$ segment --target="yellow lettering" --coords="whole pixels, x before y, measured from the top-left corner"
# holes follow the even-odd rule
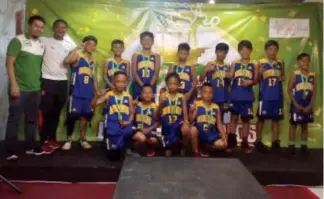
[[[109,115],[113,115],[112,114],[120,112],[121,113],[128,114],[130,113],[129,108],[129,107],[123,104],[121,105],[114,105],[110,106],[109,111]]]
[[[279,77],[283,74],[281,74],[281,70],[277,69],[270,69],[268,70],[267,70],[262,73],[262,77],[265,79],[269,77]]]
[[[296,86],[296,91],[303,90],[305,89],[313,91],[314,87],[314,85],[313,84],[308,82],[308,83],[303,84],[305,83],[298,83]]]
[[[79,70],[79,74],[83,74],[91,76],[92,72],[92,70],[88,67],[80,67]]]
[[[235,77],[247,77],[248,79],[252,79],[253,74],[252,72],[248,70],[243,70],[242,69],[235,71],[234,76]]]

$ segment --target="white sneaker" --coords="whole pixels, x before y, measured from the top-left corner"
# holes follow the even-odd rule
[[[61,149],[66,151],[71,149],[72,143],[72,141],[68,141],[64,143],[64,144],[61,148]]]
[[[6,160],[10,161],[13,160],[17,160],[18,158],[18,156],[14,154],[11,154],[13,155],[9,155],[7,158],[6,156]]]
[[[92,146],[85,140],[80,140],[80,143],[83,148],[83,149],[88,150],[92,148]]]

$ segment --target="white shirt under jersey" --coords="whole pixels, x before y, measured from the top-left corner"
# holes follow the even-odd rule
[[[53,38],[41,37],[41,40],[44,44],[45,48],[45,52],[43,57],[42,70],[42,78],[46,79],[55,80],[67,80],[67,67],[64,63],[64,59],[66,58],[70,51],[74,49],[77,46],[72,42],[66,39],[61,40],[57,40]]]

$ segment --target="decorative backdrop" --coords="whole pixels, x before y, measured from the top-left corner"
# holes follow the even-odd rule
[[[297,69],[296,62],[296,56],[301,52],[310,53],[312,61],[311,70],[318,76],[317,81],[318,88],[315,109],[315,122],[309,125],[309,147],[322,147],[323,139],[323,129],[322,125],[323,117],[322,107],[323,99],[323,82],[322,78],[323,74],[323,45],[323,15],[322,4],[318,3],[296,4],[298,3],[279,4],[240,5],[236,4],[219,4],[169,3],[122,1],[91,0],[91,4],[88,0],[28,0],[26,16],[39,14],[45,17],[47,21],[45,35],[51,36],[51,23],[58,18],[62,18],[68,21],[69,25],[68,37],[79,44],[83,37],[90,34],[96,36],[99,41],[96,56],[100,69],[100,81],[103,88],[102,69],[103,59],[112,56],[110,49],[110,42],[114,39],[122,39],[126,44],[124,58],[129,59],[134,52],[141,50],[139,39],[139,34],[146,30],[154,32],[155,36],[154,51],[159,52],[163,58],[163,66],[160,73],[159,82],[161,86],[169,64],[176,60],[175,54],[177,45],[181,42],[188,42],[192,48],[190,61],[198,63],[198,75],[203,69],[203,65],[209,61],[215,59],[214,51],[216,43],[225,42],[231,46],[227,58],[228,62],[238,59],[237,45],[240,40],[247,39],[252,41],[254,48],[252,58],[256,60],[264,57],[263,47],[265,42],[275,34],[280,44],[279,57],[286,62],[286,79],[284,87],[286,91],[290,74]],[[285,118],[281,123],[281,138],[283,146],[288,144],[289,115],[289,99],[286,92],[284,107]],[[97,112],[87,136],[91,139],[96,139],[97,122],[100,118],[100,109]],[[62,112],[61,122],[57,133],[60,139],[65,139],[64,118],[66,113]],[[271,135],[271,127],[268,123],[265,128],[263,138],[266,143],[270,145]],[[251,134],[250,141],[255,140],[255,125],[251,125]],[[76,127],[75,138],[80,136]],[[255,86],[255,97],[258,93]],[[257,103],[254,104],[255,112]],[[291,20],[293,19],[305,19],[303,20]],[[283,19],[288,22],[283,23]]]

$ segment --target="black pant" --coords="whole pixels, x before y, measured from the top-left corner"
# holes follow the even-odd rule
[[[60,113],[66,102],[67,98],[67,94],[68,80],[56,80],[42,79],[42,92],[40,109],[43,117],[43,121],[40,125],[40,130],[41,128],[40,135],[41,141],[42,143],[48,140],[56,140],[56,132],[59,122]]]
[[[26,149],[33,149],[38,146],[36,146],[36,141],[37,119],[37,113],[40,101],[40,91],[34,92],[29,92],[21,91],[19,97],[12,97],[9,92],[9,112],[6,129],[6,139],[5,137],[6,148],[9,153],[15,153],[17,150],[19,125],[21,120],[22,113],[24,113],[25,118],[24,119],[24,129],[26,141]]]

